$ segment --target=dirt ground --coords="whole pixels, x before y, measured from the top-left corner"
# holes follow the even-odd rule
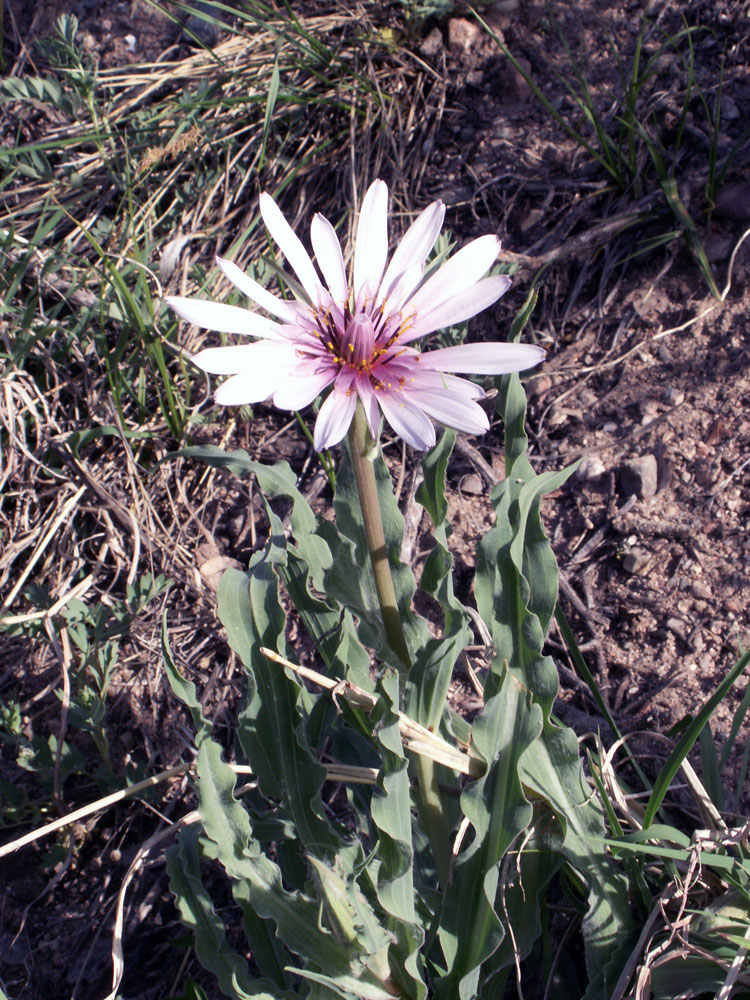
[[[495,229],[518,273],[495,319],[506,330],[543,263],[533,332],[548,351],[548,364],[527,382],[531,459],[541,472],[581,461],[568,483],[544,502],[543,515],[560,565],[562,603],[615,718],[624,732],[664,732],[703,702],[749,642],[750,610],[746,590],[750,564],[750,239],[731,255],[750,222],[750,20],[747,6],[730,0],[630,3],[500,0],[484,11],[489,25],[552,105],[593,138],[561,79],[571,80],[575,60],[586,70],[595,106],[605,118],[621,85],[619,64],[632,59],[644,13],[654,27],[644,48],[649,53],[687,24],[697,30],[691,36],[696,84],[721,111],[717,147],[720,164],[732,153],[711,213],[705,203],[712,146],[701,101],[691,102],[676,170],[681,200],[694,219],[724,301],[714,298],[684,239],[642,252],[657,230],[653,218],[625,229],[617,222],[634,200],[615,193],[598,165],[551,119],[519,72],[469,17],[426,25],[414,43],[427,63],[450,77],[449,99],[428,157],[420,193],[421,205],[438,196],[448,205],[447,222],[459,242]],[[106,820],[61,887],[50,887],[32,856],[0,867],[11,888],[0,908],[0,973],[13,999],[105,996],[110,973],[109,936],[90,932],[111,923],[114,894],[132,856],[125,831]],[[73,9],[88,45],[106,65],[128,64],[188,45],[178,26],[140,0],[45,0],[33,6],[8,0],[5,27],[21,67],[35,60],[29,41],[58,11]],[[129,972],[124,997],[165,997],[163,965],[179,970],[169,943],[180,931],[159,866],[144,874],[128,927]],[[502,474],[502,428],[496,420],[491,433],[458,449],[449,470],[459,594],[463,567],[471,564],[476,537],[490,525],[489,484]],[[222,556],[244,560],[256,541],[239,512],[246,497],[223,484],[201,513]],[[257,418],[231,446],[301,464],[296,429],[260,406]],[[655,114],[651,126],[668,146],[679,123],[680,63],[675,53],[666,50],[653,80]],[[596,709],[569,664],[555,630],[548,643],[561,668],[560,715],[582,734],[600,725]],[[163,677],[142,685],[144,716],[119,749],[125,754],[145,736],[152,743],[169,724],[171,708]],[[203,684],[239,693],[240,681],[229,657],[217,671],[208,652],[201,664]],[[727,734],[745,685],[739,684],[715,717],[719,741]],[[196,563],[205,564],[217,551],[196,531]],[[155,656],[158,622],[132,656]],[[471,689],[459,678],[454,697],[471,705]],[[425,524],[414,529],[416,554],[427,544]],[[202,626],[184,622],[192,642],[203,641]],[[729,809],[746,808],[746,790],[738,788]],[[179,788],[162,808],[170,815],[180,805]],[[103,873],[91,889],[86,863]],[[493,333],[486,318],[471,331]],[[232,700],[224,697],[228,727]],[[82,844],[94,826],[79,830]],[[387,451],[397,466],[400,449]]]

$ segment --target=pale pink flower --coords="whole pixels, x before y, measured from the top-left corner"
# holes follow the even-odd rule
[[[281,299],[260,286],[232,262],[216,257],[224,276],[274,320],[245,308],[193,298],[167,296],[166,303],[188,322],[212,330],[258,338],[251,344],[204,349],[193,358],[196,364],[209,373],[231,376],[218,388],[215,398],[219,404],[240,405],[272,399],[276,407],[299,411],[330,387],[331,391],[318,410],[313,442],[318,451],[338,444],[348,431],[358,399],[362,404],[372,436],[377,437],[381,411],[394,431],[416,449],[428,449],[437,440],[431,418],[472,435],[489,430],[488,417],[477,401],[486,395],[479,386],[454,374],[497,375],[532,368],[545,357],[537,346],[496,342],[468,344],[419,353],[414,341],[442,328],[462,322],[494,303],[508,288],[511,280],[505,275],[483,277],[496,259],[501,243],[491,234],[471,241],[423,281],[424,265],[441,229],[445,210],[441,201],[434,202],[413,222],[388,263],[387,185],[379,179],[368,188],[359,217],[353,258],[352,281],[348,281],[341,246],[332,225],[318,213],[311,224],[311,240],[324,285],[303,245],[269,194],[260,194],[261,217],[298,278],[309,302]]]

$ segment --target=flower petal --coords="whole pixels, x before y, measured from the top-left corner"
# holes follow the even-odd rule
[[[349,428],[355,409],[358,397],[356,392],[335,386],[321,407],[316,422],[314,432],[314,448],[318,451],[335,446],[342,440]]]
[[[498,375],[521,371],[531,368],[543,361],[546,355],[544,350],[536,345],[490,342],[488,343],[467,344],[434,350],[420,354],[421,364],[426,368],[439,371],[458,373]]]
[[[259,201],[261,214],[268,229],[294,271],[314,306],[320,305],[321,294],[324,290],[309,256],[302,243],[284,217],[277,204],[269,194],[261,193]]]
[[[384,392],[377,394],[377,400],[388,422],[397,435],[418,450],[426,450],[434,446],[436,439],[434,427],[429,419],[423,411],[406,400],[404,393],[398,392],[392,393]]]
[[[487,272],[494,262],[500,249],[500,241],[494,235],[487,235],[474,240],[451,257],[420,287],[408,304],[408,309],[412,309],[418,314],[423,311],[436,309],[440,305],[473,285]]]
[[[388,221],[387,217],[388,195],[387,185],[381,180],[376,180],[368,189],[362,204],[357,229],[353,268],[355,301],[359,306],[362,293],[367,298],[374,298],[380,284],[387,257],[388,243]]]
[[[356,379],[356,387],[367,421],[370,434],[373,440],[377,440],[381,417],[378,401],[369,378],[365,376],[361,376]]]
[[[490,306],[502,296],[512,282],[506,275],[490,276],[478,281],[428,312],[417,315],[411,325],[407,325],[405,331],[399,338],[399,344],[406,344],[422,336],[464,321]],[[411,308],[411,302],[404,308],[407,313]]]
[[[278,345],[260,344],[250,346],[254,351],[251,364],[226,381],[216,390],[215,397],[216,402],[222,405],[243,405],[269,399],[277,389],[286,383],[290,376],[291,369],[297,362],[294,352]],[[233,350],[230,348],[219,348],[215,353],[224,350]],[[214,364],[214,359],[209,357],[208,362]],[[212,352],[201,352],[207,354]]]
[[[462,399],[449,389],[441,391],[417,389],[408,389],[408,398],[432,417],[445,425],[470,434],[485,433],[489,428],[489,420],[484,410],[476,403],[467,399]]]
[[[441,229],[445,213],[445,205],[439,199],[426,208],[411,225],[397,247],[384,276],[378,297],[378,304],[393,291],[394,286],[398,283],[404,273],[417,267],[422,268],[427,257],[433,247]]]
[[[295,322],[297,315],[296,310],[288,303],[269,292],[257,282],[252,279],[233,262],[216,256],[215,260],[217,265],[227,278],[245,295],[268,312],[288,322]]]
[[[314,373],[299,376],[294,374],[274,393],[273,402],[277,408],[290,410],[300,410],[311,403],[334,379],[335,371],[331,368]]]
[[[221,332],[240,334],[274,340],[280,339],[279,324],[247,309],[208,300],[175,296],[166,296],[163,301],[181,317],[196,326]]]
[[[202,350],[192,358],[196,366],[213,374],[235,374],[247,371],[257,372],[268,381],[270,376],[280,372],[289,372],[299,362],[294,348],[284,344],[260,341],[252,344],[227,346]]]
[[[348,297],[348,286],[342,251],[336,232],[330,222],[319,213],[315,213],[311,226],[311,240],[318,264],[331,294],[336,302],[343,305]]]

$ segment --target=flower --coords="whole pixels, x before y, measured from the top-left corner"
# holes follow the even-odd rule
[[[417,450],[432,447],[437,439],[431,419],[473,435],[489,430],[488,418],[477,401],[485,396],[481,388],[456,373],[497,375],[532,368],[544,358],[544,350],[532,345],[493,342],[469,344],[421,352],[413,345],[420,337],[465,320],[494,303],[511,285],[506,275],[483,277],[497,257],[501,242],[491,234],[472,240],[423,281],[425,262],[441,230],[445,206],[436,200],[416,218],[388,262],[388,191],[385,183],[377,179],[366,192],[358,221],[351,284],[347,278],[341,246],[332,225],[319,213],[313,217],[310,237],[324,284],[304,247],[269,194],[260,194],[260,209],[265,224],[294,271],[309,301],[287,300],[271,294],[230,261],[216,257],[217,266],[238,289],[274,319],[247,309],[207,300],[170,296],[164,300],[178,315],[199,327],[256,338],[254,343],[205,349],[193,358],[197,366],[210,373],[230,376],[215,393],[218,404],[242,405],[271,399],[280,409],[303,409],[330,386],[330,393],[320,407],[315,426],[314,445],[318,451],[338,444],[349,428],[358,399],[363,407],[371,434],[376,439],[381,411],[394,431]]]

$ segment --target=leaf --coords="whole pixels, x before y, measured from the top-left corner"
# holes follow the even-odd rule
[[[447,466],[455,440],[455,431],[445,431],[437,445],[423,459],[424,480],[417,491],[416,498],[433,518],[435,545],[425,563],[420,582],[422,588],[439,602],[444,615],[444,626],[441,638],[429,638],[419,651],[409,676],[405,696],[406,711],[412,718],[431,729],[438,729],[445,709],[449,687],[455,664],[464,647],[471,642],[472,634],[468,624],[468,615],[464,607],[454,594],[452,577],[453,561],[447,542],[450,529],[447,519],[447,504],[445,496],[445,478]]]
[[[296,680],[260,653],[261,646],[284,651],[285,616],[278,597],[278,582],[266,553],[255,553],[247,573],[229,570],[224,574],[217,595],[220,620],[227,630],[230,643],[247,669],[250,688],[249,697],[239,716],[238,739],[266,797],[284,799],[301,840],[313,851],[332,850],[337,842],[326,820],[319,796],[326,772],[312,757],[306,745],[303,721],[297,709],[300,687]]]
[[[324,590],[328,595],[360,619],[359,636],[363,644],[375,650],[378,659],[395,667],[403,667],[398,654],[390,648],[385,632],[362,522],[362,514],[351,460],[349,443],[344,442],[342,464],[337,474],[335,495],[336,527],[323,520],[318,531],[326,540],[333,557],[332,565],[325,576]],[[411,602],[416,587],[411,569],[401,563],[399,557],[403,526],[403,520],[395,500],[390,473],[382,457],[379,453],[374,460],[379,503],[395,591],[404,632],[413,662],[416,651],[429,639],[429,633],[423,620],[412,613]]]
[[[380,834],[378,853],[380,864],[377,875],[377,895],[382,908],[393,918],[385,925],[396,935],[397,943],[391,949],[391,964],[397,966],[393,974],[407,989],[407,996],[422,1000],[428,995],[419,965],[419,950],[424,940],[424,932],[418,921],[415,907],[414,856],[412,841],[410,785],[397,717],[392,708],[398,705],[399,691],[398,672],[391,672],[382,677],[382,696],[380,700],[376,731],[378,740],[383,749],[383,763],[378,780],[378,791],[372,796],[371,811],[372,819]]]
[[[226,468],[239,476],[250,474],[255,476],[262,491],[272,497],[286,497],[293,503],[290,521],[298,549],[310,568],[316,589],[323,590],[323,574],[331,565],[331,554],[326,544],[316,531],[317,523],[314,512],[297,488],[295,475],[287,462],[279,462],[272,466],[253,461],[245,451],[240,449],[229,452],[212,445],[187,447],[172,455],[198,458],[217,468]]]
[[[211,731],[211,722],[204,717],[202,706],[197,697],[195,686],[192,682],[185,680],[179,672],[174,662],[169,644],[167,624],[167,612],[165,611],[162,618],[161,644],[163,661],[168,680],[173,692],[186,706],[189,710],[196,730],[195,737],[196,745],[200,745],[203,739],[209,736]]]
[[[278,993],[258,982],[253,982],[245,960],[229,948],[223,923],[215,911],[201,879],[196,829],[188,828],[180,833],[177,844],[166,852],[167,869],[172,892],[183,923],[191,929],[195,936],[195,948],[202,965],[215,974],[223,992],[236,1000],[277,1000],[285,994]]]
[[[484,776],[469,785],[461,796],[461,809],[473,827],[473,840],[459,856],[453,868],[451,883],[446,889],[438,934],[448,972],[437,984],[434,996],[440,1000],[464,999],[478,995],[482,965],[493,955],[505,936],[503,923],[497,911],[499,869],[504,855],[531,821],[533,810],[524,795],[518,773],[520,756],[541,732],[542,712],[533,704],[530,692],[524,689],[507,668],[500,668],[494,690],[472,725],[472,740],[474,751],[487,762],[488,770]]]

